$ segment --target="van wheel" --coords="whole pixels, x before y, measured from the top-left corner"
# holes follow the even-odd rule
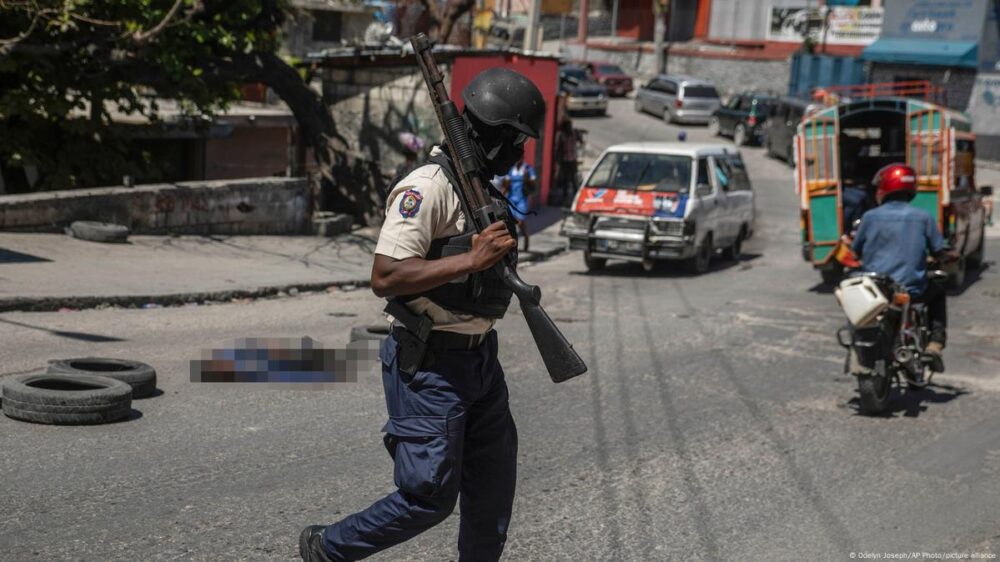
[[[733,136],[733,141],[736,146],[745,146],[748,140],[747,135],[746,127],[741,123],[736,125]]]
[[[670,112],[669,108],[665,108],[663,113],[662,118],[664,122],[670,124],[674,122],[674,118],[672,113]]]
[[[742,255],[742,244],[745,237],[746,227],[741,227],[740,232],[729,247],[724,250],[724,254],[726,258],[732,261],[739,262]]]
[[[643,106],[641,100],[637,97],[634,101],[634,109],[636,113],[642,113],[643,111]]]
[[[687,263],[687,267],[690,272],[698,274],[702,274],[709,271],[712,256],[714,249],[712,243],[712,236],[707,234],[702,243],[698,248],[695,256],[689,259]]]
[[[964,286],[967,266],[967,258],[963,257],[958,262],[957,267],[957,271],[953,273],[949,273],[947,279],[947,287],[951,289],[958,289]]]
[[[979,246],[976,251],[966,257],[967,266],[977,270],[982,267],[984,261],[985,239],[985,234],[984,230],[981,234]]]
[[[710,120],[708,126],[708,132],[713,136],[720,136],[720,124],[718,118],[713,116]]]
[[[584,251],[584,262],[586,267],[588,271],[599,271],[604,269],[607,263],[607,258],[597,258],[593,257],[589,251]]]

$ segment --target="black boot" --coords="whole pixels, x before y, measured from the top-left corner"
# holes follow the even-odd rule
[[[322,545],[322,533],[325,528],[323,525],[312,525],[303,529],[300,535],[299,541],[300,555],[305,562],[333,562],[324,549]]]

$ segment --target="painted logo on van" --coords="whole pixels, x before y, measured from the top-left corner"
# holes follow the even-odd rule
[[[688,195],[665,192],[654,192],[584,187],[576,205],[575,211],[581,213],[599,212],[603,213],[666,217],[683,217],[688,199]]]

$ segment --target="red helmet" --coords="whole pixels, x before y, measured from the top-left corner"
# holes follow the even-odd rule
[[[896,193],[908,193],[913,194],[916,190],[916,171],[911,167],[904,164],[890,164],[880,169],[875,175],[872,182],[876,187],[876,199],[880,205],[886,196]]]

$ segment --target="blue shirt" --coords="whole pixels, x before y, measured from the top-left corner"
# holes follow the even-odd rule
[[[945,250],[945,242],[932,215],[903,201],[890,201],[865,213],[851,249],[861,258],[865,271],[887,275],[905,287],[911,295],[917,296],[923,293],[927,285],[926,275],[928,250],[933,254]]]

